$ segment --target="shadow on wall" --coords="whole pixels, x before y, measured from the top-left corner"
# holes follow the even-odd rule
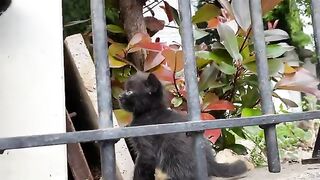
[[[0,3],[0,15],[1,15],[7,10],[11,3],[11,0],[1,0]]]

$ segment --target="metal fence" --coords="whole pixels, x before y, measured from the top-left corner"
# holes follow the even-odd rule
[[[110,71],[107,59],[107,36],[105,28],[106,21],[105,20],[104,0],[91,0],[91,9],[93,30],[94,56],[96,64],[96,72],[99,118],[100,130],[95,130],[42,135],[25,136],[19,137],[0,138],[0,151],[14,149],[43,146],[82,142],[99,141],[101,149],[102,176],[106,179],[112,180],[116,179],[114,143],[120,138],[183,132],[194,132],[197,138],[194,149],[196,154],[197,162],[197,168],[195,171],[197,179],[202,180],[207,179],[207,171],[204,152],[201,139],[203,130],[210,129],[246,126],[260,125],[264,130],[266,141],[268,165],[270,172],[280,172],[280,164],[278,148],[275,127],[277,123],[305,120],[320,118],[320,111],[316,111],[278,115],[274,115],[274,109],[272,101],[272,97],[268,75],[267,57],[266,57],[261,5],[261,0],[250,0],[250,9],[252,21],[252,26],[254,38],[254,46],[257,60],[259,83],[259,87],[261,94],[263,115],[258,117],[242,118],[219,119],[214,121],[200,121],[200,115],[199,92],[194,90],[188,92],[188,109],[190,120],[189,122],[142,126],[119,128],[113,128],[112,111]],[[185,73],[187,89],[197,89],[197,83],[194,50],[194,41],[192,33],[190,2],[189,0],[179,0],[179,10],[181,14],[182,36],[182,44],[185,60]],[[320,51],[320,0],[312,0],[313,23],[317,57],[318,58],[317,71],[318,77],[320,77],[320,65],[319,61]],[[313,156],[318,155],[320,141],[318,136]]]

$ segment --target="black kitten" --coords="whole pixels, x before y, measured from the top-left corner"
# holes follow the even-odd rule
[[[176,180],[195,180],[195,156],[193,149],[194,138],[191,136],[187,136],[186,133],[176,133],[172,134],[166,134],[131,138],[130,141],[137,154],[137,157],[135,163],[134,180],[154,180],[157,175],[166,176],[165,179]],[[166,123],[183,122],[187,121],[187,118],[173,111],[168,109],[164,102],[164,97],[163,88],[160,82],[155,75],[139,72],[132,76],[131,76],[125,85],[125,92],[119,97],[119,101],[122,108],[133,113],[134,118],[130,126],[134,126]],[[247,171],[247,167],[245,163],[241,161],[237,161],[231,164],[223,163],[216,163],[212,150],[209,144],[206,147],[206,152],[208,172],[208,176],[213,176],[230,177],[239,175]]]
[[[10,5],[11,4],[11,0],[0,0],[0,15],[7,10],[7,9]]]

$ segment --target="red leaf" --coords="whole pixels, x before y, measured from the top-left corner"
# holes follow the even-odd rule
[[[160,52],[154,52],[150,51],[148,54],[144,63],[144,71],[147,71],[159,65],[165,58]]]
[[[163,7],[164,6],[159,6],[164,9],[167,16],[169,22],[170,22],[174,20],[174,17],[172,9],[174,7],[171,7],[165,0],[164,2],[165,6]]]
[[[184,67],[184,63],[183,52],[180,50],[176,50],[178,51],[171,49],[165,49],[162,53],[165,57],[165,61],[169,67],[173,70],[175,69],[177,73],[178,72],[181,71]]]
[[[235,106],[230,102],[225,100],[219,100],[217,101],[212,103],[207,106],[204,110],[204,111],[219,110],[229,110],[233,111],[235,110]]]
[[[148,29],[153,32],[157,32],[163,29],[165,25],[165,22],[162,20],[158,20],[157,18],[150,16],[146,17],[144,17],[145,22],[147,29]]]
[[[208,23],[207,26],[209,28],[217,28],[217,26],[218,26],[220,22],[218,18],[216,17],[214,18],[213,18],[206,23]]]
[[[146,43],[151,42],[151,39],[149,35],[144,33],[138,33],[134,35],[129,42],[128,45],[129,48],[139,43]]]
[[[155,42],[150,42],[144,41],[146,42],[140,42],[134,45],[134,47],[142,48],[146,50],[155,51],[159,52],[167,48],[168,48],[165,44],[157,42],[153,43]]]
[[[209,130],[205,130],[204,135],[207,138],[214,144],[220,136],[221,134],[221,129],[207,129]],[[201,113],[201,119],[204,120],[213,120],[215,119],[211,114],[207,113]]]
[[[204,135],[205,137],[209,139],[209,142],[210,140],[213,144],[217,141],[221,134],[221,129],[215,129],[211,130],[211,129],[209,130],[205,130]]]
[[[174,79],[173,78],[173,73],[169,67],[163,64],[160,64],[153,72],[157,77],[158,78],[163,81],[165,81],[173,83]]]
[[[319,100],[320,98],[320,92],[318,89],[319,80],[310,72],[304,68],[300,67],[301,68],[297,68],[295,73],[287,74],[285,74],[283,78],[279,81],[277,83],[275,86],[276,89],[290,90],[302,92],[311,94],[315,95]]]

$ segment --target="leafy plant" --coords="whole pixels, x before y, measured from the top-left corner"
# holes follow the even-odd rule
[[[193,16],[191,20],[195,28],[194,33],[196,40],[195,51],[201,106],[201,120],[212,120],[220,118],[257,116],[261,115],[260,94],[258,86],[256,59],[252,39],[251,24],[248,0],[233,0],[230,4],[229,0],[220,0],[213,3],[202,1],[198,9]],[[112,95],[116,99],[123,88],[123,83],[129,76],[137,71],[136,65],[131,62],[131,54],[138,51],[144,52],[145,58],[142,71],[154,73],[164,84],[166,88],[170,107],[184,114],[187,112],[186,90],[184,73],[184,59],[180,43],[168,44],[159,38],[152,42],[151,36],[166,26],[162,20],[155,19],[154,15],[146,18],[149,34],[138,32],[127,42],[118,37],[125,35],[122,26],[113,21],[106,26],[106,30],[117,35],[109,39],[109,62],[112,69]],[[293,90],[311,94],[320,99],[320,91],[316,88],[319,83],[318,79],[305,69],[298,67],[290,66],[285,53],[294,50],[294,46],[289,45],[289,34],[285,31],[277,28],[279,22],[270,20],[265,31],[266,49],[269,71],[269,80],[274,83],[273,90]],[[257,127],[246,127],[244,128],[234,128],[207,130],[204,134],[212,143],[214,148],[218,150],[229,148],[240,154],[248,153],[247,148],[237,142],[238,138],[254,142],[255,146],[250,152],[255,163],[262,164],[265,158],[263,154],[265,150],[263,131]],[[302,132],[289,124],[279,126],[280,134],[284,135],[279,139],[282,149],[290,149],[290,145],[306,138]],[[177,10],[164,0],[162,6],[169,22],[175,22],[175,28],[180,29],[180,16]],[[120,109],[115,109],[115,113],[123,126],[132,120],[129,114]],[[282,0],[262,0],[263,12],[266,13]],[[287,107],[297,107],[296,103],[288,99],[283,98],[274,92],[272,97],[280,99]],[[152,11],[149,6],[148,11]]]

